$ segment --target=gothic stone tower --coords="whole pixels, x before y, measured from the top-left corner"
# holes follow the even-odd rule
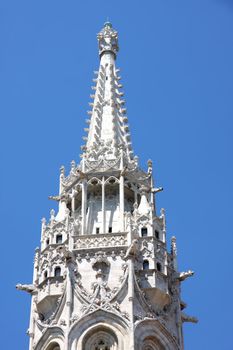
[[[196,322],[196,318],[185,315],[182,311],[186,305],[180,298],[180,282],[193,275],[192,271],[178,273],[177,261],[176,238],[172,237],[171,252],[166,249],[166,223],[164,210],[157,216],[155,205],[155,194],[163,189],[154,186],[152,163],[149,159],[147,171],[143,171],[139,166],[138,158],[133,153],[121,83],[115,64],[118,48],[118,34],[108,21],[98,35],[100,65],[94,80],[91,108],[88,114],[85,142],[80,164],[71,161],[71,170],[66,176],[64,166],[60,171],[60,179],[59,194],[49,198],[59,202],[59,209],[57,215],[52,209],[49,221],[42,219],[41,238],[41,247],[36,249],[34,267],[33,285],[17,285],[18,289],[28,291],[32,297],[30,323],[28,332],[30,339],[30,350],[166,350],[183,349],[182,323],[186,321]]]

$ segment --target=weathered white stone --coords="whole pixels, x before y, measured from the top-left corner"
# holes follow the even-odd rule
[[[100,66],[95,83],[92,108],[88,122],[86,145],[82,146],[84,152],[79,166],[72,160],[70,173],[67,177],[63,166],[60,172],[59,195],[49,197],[59,202],[59,209],[57,215],[52,209],[48,224],[43,218],[41,232],[41,248],[36,250],[34,268],[33,285],[17,285],[18,289],[26,291],[32,295],[30,323],[28,333],[30,337],[30,350],[128,350],[183,349],[182,322],[196,322],[196,319],[181,312],[185,305],[180,298],[180,282],[192,275],[192,271],[179,273],[177,269],[177,252],[175,239],[173,236],[171,253],[166,250],[166,226],[164,209],[158,217],[155,208],[155,194],[163,188],[154,188],[152,162],[148,160],[148,171],[144,172],[139,166],[138,158],[133,156],[123,99],[115,62],[118,46],[118,34],[108,22],[102,30],[98,35],[100,60]]]

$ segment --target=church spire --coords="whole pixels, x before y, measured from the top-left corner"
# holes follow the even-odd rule
[[[97,37],[99,46],[100,65],[99,70],[95,72],[96,76],[93,80],[95,84],[91,87],[94,93],[90,95],[93,101],[89,103],[91,110],[87,112],[90,118],[85,121],[88,123],[88,128],[84,128],[88,135],[83,137],[86,144],[81,147],[85,155],[90,159],[98,159],[99,157],[107,154],[108,159],[112,159],[117,158],[120,153],[120,149],[123,148],[127,160],[131,161],[133,153],[131,143],[128,123],[128,119],[126,115],[125,101],[123,99],[122,85],[120,82],[121,77],[118,75],[119,71],[116,67],[115,62],[117,53],[119,49],[118,42],[118,33],[113,28],[111,22],[106,22],[102,30],[98,33]]]
[[[161,216],[156,215],[155,195],[163,189],[154,187],[152,161],[148,161],[147,171],[140,168],[137,156],[132,157],[130,140],[118,72],[115,66],[115,62],[118,49],[118,35],[108,21],[98,35],[100,62],[100,66],[95,82],[93,100],[91,107],[88,132],[81,163],[77,164],[72,160],[70,172],[66,175],[64,166],[60,170],[60,183],[58,195],[48,197],[60,203],[57,215],[52,208],[49,220],[42,219],[40,248],[36,249],[34,267],[33,284],[17,284],[18,289],[30,293],[32,297],[31,315],[28,333],[30,337],[29,350],[87,350],[94,349],[123,350],[150,349],[183,350],[182,322],[197,322],[196,318],[183,313],[186,304],[181,298],[180,290],[182,281],[194,274],[191,270],[179,272],[177,265],[176,238],[172,238],[171,252],[167,248],[165,211],[161,210]]]

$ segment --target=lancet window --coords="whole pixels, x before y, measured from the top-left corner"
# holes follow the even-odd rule
[[[149,261],[148,260],[144,260],[143,263],[143,270],[148,270],[149,268]]]
[[[60,277],[61,275],[61,268],[58,266],[57,266],[54,271],[54,276],[56,277]]]
[[[56,244],[61,244],[62,242],[62,234],[61,236],[60,234],[56,236]]]
[[[148,231],[146,227],[142,227],[144,228],[141,228],[141,233],[142,237],[144,237],[148,235]]]
[[[161,264],[159,263],[157,263],[156,266],[158,271],[161,272],[162,268]]]

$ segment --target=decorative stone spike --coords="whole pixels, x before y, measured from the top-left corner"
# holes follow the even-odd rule
[[[53,209],[51,209],[50,214],[50,221],[53,221],[55,218],[55,210]]]
[[[63,164],[60,168],[60,175],[61,175],[65,176],[65,168]]]
[[[101,72],[100,71],[100,76],[102,80],[105,78],[105,75]]]
[[[71,163],[71,171],[74,171],[76,166],[76,164],[74,160],[72,160]]]

